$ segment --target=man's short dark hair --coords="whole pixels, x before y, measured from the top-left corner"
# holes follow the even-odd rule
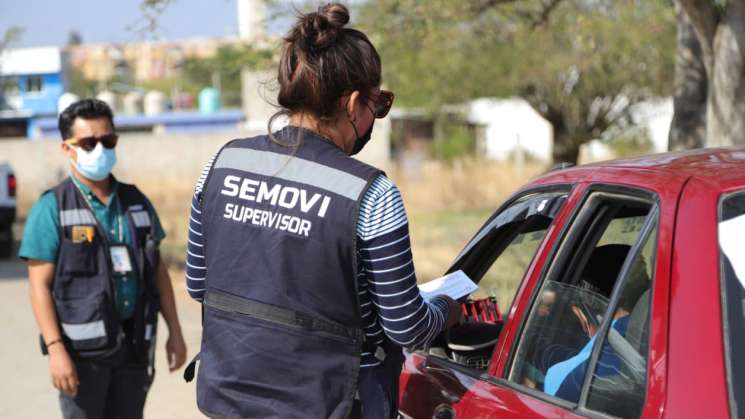
[[[66,108],[59,116],[58,123],[58,127],[63,140],[71,138],[72,134],[72,126],[76,118],[90,119],[107,118],[113,130],[114,126],[112,109],[103,101],[96,99],[84,99],[73,103]]]

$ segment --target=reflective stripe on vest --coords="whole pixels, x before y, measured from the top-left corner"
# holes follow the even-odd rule
[[[239,170],[313,186],[326,190],[345,197],[355,202],[368,184],[366,180],[349,173],[294,156],[245,148],[226,148],[220,155],[215,165],[215,169],[225,168]]]
[[[80,324],[73,324],[61,323],[64,334],[72,340],[87,340],[106,336],[106,332],[104,322],[103,320]]]
[[[60,211],[60,223],[62,227],[66,227],[76,225],[96,225],[96,220],[93,214],[90,210],[86,209],[68,209]]]
[[[136,227],[139,228],[150,227],[151,225],[150,217],[147,211],[136,211],[131,213],[132,218]]]

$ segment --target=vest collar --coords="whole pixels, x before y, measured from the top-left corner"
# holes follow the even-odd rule
[[[72,181],[78,188],[83,194],[86,198],[90,200],[95,199],[101,201],[95,195],[90,188],[78,179],[74,174],[70,173],[69,177],[70,177]],[[119,187],[119,183],[113,175],[110,175],[110,179],[111,185],[110,184],[111,192],[110,197],[108,201],[108,205],[112,203],[118,191]]]
[[[329,144],[344,153],[344,150],[338,146],[335,142],[329,138],[322,135],[308,128],[298,126],[294,125],[289,125],[278,131],[280,136],[290,139],[294,142],[297,135],[300,134],[304,140],[309,138],[318,141]]]

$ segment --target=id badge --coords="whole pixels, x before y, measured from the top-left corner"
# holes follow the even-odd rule
[[[78,225],[72,227],[71,239],[75,243],[81,243],[85,242],[92,243],[94,235],[95,230],[93,226],[76,226]]]
[[[128,273],[132,271],[132,265],[128,247],[125,245],[116,244],[118,245],[111,245],[110,250],[112,265],[114,272],[124,274]]]

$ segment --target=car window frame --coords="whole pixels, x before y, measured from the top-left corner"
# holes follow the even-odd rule
[[[575,190],[576,184],[566,183],[556,183],[558,184],[543,185],[518,191],[507,200],[489,217],[464,246],[463,250],[459,253],[445,273],[449,274],[455,271],[462,269],[462,260],[472,248],[476,246],[474,242],[491,223],[496,218],[507,209],[511,207],[515,202],[528,196],[543,193],[562,192],[566,194],[566,198],[559,212],[564,211],[564,207]],[[549,234],[546,234],[541,241],[528,266],[528,269],[534,263],[541,247],[544,243]],[[514,294],[509,307],[504,307],[500,306],[502,313],[509,313],[515,301],[514,302]],[[548,227],[547,232],[555,225],[555,218]],[[525,277],[524,273],[515,291],[516,292]],[[480,239],[483,240],[485,236]]]
[[[556,183],[558,184],[542,185],[537,187],[521,190],[514,194],[494,211],[491,215],[468,241],[463,248],[455,258],[453,262],[445,273],[451,273],[459,269],[463,258],[476,246],[476,238],[483,239],[483,237],[479,238],[482,232],[500,215],[517,201],[526,197],[526,196],[544,193],[565,193],[568,201],[575,188],[576,184],[566,183]]]
[[[555,219],[559,217],[576,188],[577,184],[569,183],[556,183],[558,184],[543,185],[518,191],[502,204],[493,213],[466,244],[446,272],[446,274],[461,269],[460,261],[469,250],[474,247],[473,242],[485,228],[489,227],[490,223],[505,210],[510,207],[517,201],[529,195],[542,193],[561,192],[566,193],[567,198],[556,216],[549,226],[549,230],[555,226]],[[417,348],[412,352],[424,357],[426,364],[438,364],[442,367],[453,369],[459,372],[484,381],[490,381],[495,377],[487,371],[471,368],[453,361],[450,359],[432,355],[428,352],[428,348]],[[549,235],[546,234],[541,241],[528,266],[526,272],[535,262],[536,258]],[[515,303],[514,295],[510,306],[502,313],[509,313]],[[502,339],[506,328],[502,327],[497,342]],[[525,271],[515,291],[516,292],[525,279]],[[490,359],[494,360],[494,354],[498,349],[496,345]]]
[[[733,418],[738,418],[745,415],[745,400],[738,400],[735,393],[732,366],[732,359],[731,355],[733,350],[730,337],[730,331],[731,327],[729,317],[731,309],[729,300],[727,294],[727,286],[728,288],[724,254],[720,247],[718,233],[717,235],[717,246],[719,254],[719,279],[723,338],[725,366],[725,372],[727,383],[727,394],[730,416]],[[721,194],[717,203],[717,225],[722,221],[724,214],[724,202],[733,197],[740,196],[745,197],[745,189],[741,189]]]
[[[661,212],[659,203],[655,202],[652,207],[639,234],[639,238],[631,248],[618,277],[621,282],[615,285],[609,301],[608,309],[596,334],[603,339],[598,339],[598,344],[594,345],[588,364],[578,405],[578,412],[586,411],[596,413],[605,413],[588,408],[587,404],[593,376],[604,345],[608,338],[608,335],[613,318],[612,314],[617,309],[619,300],[623,293],[625,285],[629,280],[629,273],[635,260],[643,251],[648,239],[652,233],[656,234],[652,252],[655,256],[652,265],[653,274],[657,263],[657,253],[659,242],[659,223]],[[642,406],[645,405],[647,397],[649,366],[649,353],[650,343],[647,341],[645,372],[645,391]],[[651,320],[655,289],[656,279],[654,274],[650,278],[649,317]]]
[[[514,363],[520,341],[540,291],[545,281],[556,277],[556,266],[565,265],[570,252],[564,251],[565,247],[575,244],[582,232],[586,230],[585,223],[580,223],[583,217],[590,218],[598,204],[588,207],[589,202],[597,193],[610,195],[627,200],[636,200],[646,203],[651,207],[638,238],[630,252],[634,251],[645,238],[646,230],[656,211],[656,220],[660,221],[660,197],[655,191],[642,187],[608,183],[590,183],[583,192],[581,197],[562,227],[549,253],[540,273],[539,279],[531,291],[528,304],[521,316],[520,323],[514,332],[515,336],[511,343],[504,368],[501,376],[491,376],[490,382],[495,385],[503,386],[535,398],[543,402],[558,406],[587,417],[610,418],[614,417],[604,413],[589,409],[580,404],[586,396],[586,388],[587,382],[583,382],[583,387],[579,402],[575,403],[556,397],[509,380],[509,376]],[[595,357],[595,350],[603,345],[595,345],[587,371],[593,373],[600,351]],[[608,311],[617,304],[619,297],[617,288],[609,301]],[[629,259],[627,258],[618,277],[624,278],[627,273]],[[659,243],[659,233],[653,251],[657,254]],[[607,312],[602,321],[611,324]],[[654,286],[653,281],[650,305],[653,300]],[[652,272],[656,272],[657,258]],[[645,391],[645,401],[648,396]]]

